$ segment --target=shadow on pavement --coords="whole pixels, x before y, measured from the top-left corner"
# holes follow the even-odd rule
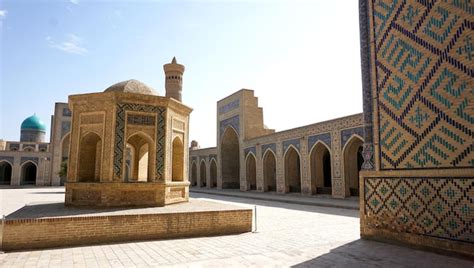
[[[29,194],[65,194],[65,192],[63,191],[53,191],[51,192],[33,192]]]
[[[215,195],[202,193],[190,192],[190,197],[195,198],[204,198],[214,200],[232,202],[260,206],[275,207],[294,210],[299,210],[309,212],[328,214],[340,216],[359,218],[359,211],[356,210],[339,208],[325,207],[314,205],[307,205],[286,203],[277,201],[269,201],[253,199],[242,197],[236,197]]]
[[[418,250],[407,247],[367,240],[360,239],[333,249],[328,253],[315,258],[293,266],[298,268],[307,267],[399,267],[455,267],[459,268],[464,267],[473,267],[474,263],[467,260],[438,254],[426,251]]]
[[[95,208],[87,207],[89,208],[73,207],[66,207],[63,202],[56,202],[54,203],[30,204],[23,207],[6,216],[6,220],[15,219],[40,218],[69,216],[86,215],[97,213],[100,213],[117,211],[127,209],[125,208]]]

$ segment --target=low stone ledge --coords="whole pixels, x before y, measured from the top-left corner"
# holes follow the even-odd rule
[[[252,209],[213,202],[201,201],[178,204],[160,208],[131,209],[102,211],[103,210],[82,210],[68,207],[64,208],[69,214],[63,212],[46,214],[47,216],[36,215],[30,211],[13,213],[7,217],[4,225],[2,250],[7,251],[74,246],[135,241],[193,237],[226,235],[250,232],[252,228]],[[33,211],[35,205],[27,207]],[[169,207],[175,207],[173,212]],[[29,219],[23,217],[29,215]]]

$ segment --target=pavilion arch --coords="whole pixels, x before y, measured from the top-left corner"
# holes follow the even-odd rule
[[[228,126],[225,130],[221,140],[221,158],[222,188],[227,188],[240,189],[240,152],[239,139],[236,131],[232,126]]]
[[[317,141],[311,149],[309,156],[311,184],[311,194],[332,194],[332,188],[331,155],[331,149],[323,141]]]
[[[217,186],[217,164],[215,159],[213,157],[210,162],[210,183],[209,187],[212,188],[218,187]]]
[[[301,167],[300,156],[298,150],[291,144],[286,151],[284,155],[285,182],[286,192],[301,192]]]
[[[264,186],[264,191],[276,191],[277,189],[276,174],[276,156],[274,152],[270,149],[267,149],[264,154],[263,157],[263,164]]]
[[[192,162],[191,171],[191,183],[190,181],[191,186],[196,186],[197,184],[197,165],[195,161]]]
[[[146,182],[151,180],[152,176],[153,164],[152,158],[154,154],[153,149],[153,140],[146,134],[142,132],[137,132],[130,136],[127,140],[127,144],[132,148],[131,163],[131,169],[129,181],[135,182],[138,181]]]
[[[246,162],[245,160],[246,166],[246,180],[248,187],[249,190],[256,190],[256,158],[253,152],[249,152],[246,157]]]
[[[93,132],[89,132],[81,138],[79,146],[79,162],[78,167],[77,178],[78,182],[98,182],[100,179],[101,166],[102,154],[102,141],[101,137],[97,134]]]
[[[12,171],[13,164],[6,160],[1,160],[0,163],[0,185],[11,185]]]
[[[25,161],[21,166],[21,184],[23,185],[27,185],[36,184],[37,175],[38,171],[37,164],[31,161]]]
[[[179,137],[175,137],[172,144],[172,181],[183,181],[184,179],[184,147],[183,143]]]
[[[204,159],[202,159],[200,163],[200,187],[206,187],[207,185],[207,176],[206,163]]]
[[[359,196],[359,172],[361,168],[363,161],[362,152],[363,138],[355,134],[346,142],[343,148],[344,170],[345,190],[347,195],[355,196]]]

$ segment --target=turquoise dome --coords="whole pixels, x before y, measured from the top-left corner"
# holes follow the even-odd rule
[[[32,129],[37,130],[46,131],[46,127],[44,123],[39,117],[35,114],[27,118],[22,122],[21,126],[21,130],[26,129]]]

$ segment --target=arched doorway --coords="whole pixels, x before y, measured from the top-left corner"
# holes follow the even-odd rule
[[[253,154],[251,153],[249,153],[246,160],[246,178],[248,186],[250,190],[256,190],[256,160]]]
[[[298,153],[296,149],[291,145],[290,148],[286,151],[285,158],[285,183],[289,192],[301,192],[301,181],[300,162],[300,158]]]
[[[217,187],[217,165],[215,160],[213,158],[210,163],[210,187],[212,188]]]
[[[232,127],[228,127],[224,132],[222,139],[221,150],[221,156],[222,162],[221,166],[222,170],[222,188],[240,189],[240,152],[238,136],[236,132]]]
[[[197,167],[196,162],[194,162],[192,163],[191,172],[191,186],[196,186],[197,184]]]
[[[183,181],[184,163],[183,165],[184,157],[184,147],[182,142],[180,138],[176,137],[173,141],[172,146],[172,181]]]
[[[267,150],[264,155],[263,163],[264,179],[264,191],[276,191],[276,184],[277,186],[276,179],[276,159],[275,155],[271,150]]]
[[[37,172],[37,167],[35,163],[28,161],[22,165],[21,172],[21,184],[26,185],[36,184]]]
[[[1,161],[3,162],[0,162],[0,185],[10,185],[11,183],[12,170],[12,166],[9,162],[5,161]]]
[[[207,182],[207,178],[206,165],[204,160],[202,160],[200,164],[200,187],[206,187],[207,185],[206,180]]]
[[[79,154],[78,177],[78,182],[92,182],[100,180],[100,176],[102,152],[102,145],[101,138],[96,133],[90,132],[83,137],[80,142]]]
[[[362,151],[363,139],[355,135],[345,144],[344,150],[344,175],[346,188],[346,192],[352,196],[359,196],[359,172],[361,168],[363,162]]]
[[[128,181],[135,182],[146,182],[150,180],[152,175],[151,174],[152,168],[153,170],[152,162],[150,159],[152,144],[152,140],[146,135],[142,133],[137,133],[128,138],[127,143],[127,147],[131,148],[130,152],[131,154],[131,168],[130,177]]]
[[[331,158],[330,153],[328,148],[324,143],[318,142],[312,149],[310,155],[311,182],[311,194],[331,194],[332,192],[331,164]]]

